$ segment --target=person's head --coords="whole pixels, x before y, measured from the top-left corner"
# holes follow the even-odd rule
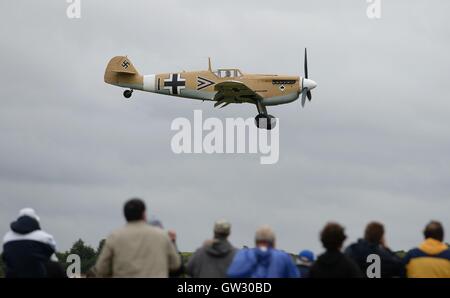
[[[36,213],[34,209],[30,208],[24,208],[19,211],[19,212],[17,220],[11,222],[10,226],[11,230],[17,233],[22,234],[26,234],[36,230],[40,230],[41,229],[40,224],[40,219],[38,215]]]
[[[228,221],[224,220],[219,220],[215,222],[214,227],[214,238],[217,239],[227,239],[231,232],[231,225]]]
[[[364,237],[364,239],[370,243],[378,244],[381,243],[384,235],[384,225],[378,222],[370,222],[366,227]]]
[[[264,226],[259,227],[256,232],[255,235],[255,245],[259,248],[266,248],[264,249],[270,248],[274,248],[275,246],[275,234],[271,228],[271,227],[267,225],[262,225]]]
[[[312,251],[308,250],[302,250],[298,255],[298,263],[299,265],[303,265],[310,266],[315,260],[314,254]]]
[[[425,238],[426,239],[431,238],[442,242],[444,238],[444,230],[442,224],[438,221],[430,221],[426,226],[423,233]]]
[[[144,201],[138,198],[134,198],[127,201],[124,206],[124,215],[128,223],[129,222],[138,221],[142,220],[146,220],[146,213],[145,215],[146,207]]]
[[[337,223],[331,222],[325,225],[320,234],[320,238],[323,245],[326,250],[340,250],[342,247],[342,245],[346,238],[345,231],[343,227]]]

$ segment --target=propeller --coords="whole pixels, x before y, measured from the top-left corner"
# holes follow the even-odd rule
[[[303,108],[307,97],[310,102],[312,98],[311,90],[315,88],[317,85],[317,83],[310,79],[309,80],[308,72],[307,51],[306,47],[305,49],[304,56],[304,73],[305,77],[303,78],[302,79],[302,85],[303,89],[301,90],[302,96],[302,101],[301,103]]]
[[[308,78],[308,70],[307,55],[307,48],[305,48],[304,57],[304,70],[305,78]]]

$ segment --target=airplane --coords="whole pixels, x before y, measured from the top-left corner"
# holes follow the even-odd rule
[[[212,70],[210,57],[208,60],[208,70],[198,71],[186,71],[169,73],[142,75],[138,72],[127,56],[116,56],[110,60],[105,70],[104,79],[106,83],[121,87],[128,88],[123,92],[124,98],[130,98],[134,90],[138,90],[192,99],[215,101],[214,107],[224,107],[232,103],[248,103],[255,104],[258,112],[255,121],[256,127],[269,130],[276,126],[276,118],[268,113],[266,106],[270,106],[290,103],[298,99],[301,93],[301,104],[303,108],[307,97],[310,102],[312,98],[311,90],[318,86],[316,82],[308,78],[307,51],[305,47],[304,60],[304,77],[283,75],[247,74],[236,68],[228,68]]]

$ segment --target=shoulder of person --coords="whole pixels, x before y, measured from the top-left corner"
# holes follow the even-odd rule
[[[346,254],[342,254],[341,257],[342,260],[348,264],[346,265],[353,266],[351,267],[356,266],[358,267],[358,266],[355,260],[351,257]]]
[[[198,248],[193,252],[192,256],[200,256],[206,253],[206,249],[204,245]]]
[[[146,231],[147,232],[151,234],[166,238],[170,240],[170,238],[168,233],[166,230],[156,227],[148,225],[147,225],[143,227]]]
[[[12,241],[27,240],[39,242],[50,246],[54,249],[56,249],[56,243],[52,235],[42,230],[37,230],[27,234],[19,234],[12,231],[7,232],[3,239],[3,243],[5,244]]]
[[[377,252],[380,256],[382,258],[398,260],[402,259],[397,255],[397,254],[388,248],[387,247],[379,246]]]
[[[408,264],[411,259],[418,257],[425,256],[426,254],[417,247],[410,249],[405,255],[402,259],[402,261],[405,265]]]
[[[344,250],[344,254],[350,254],[354,253],[355,248],[358,246],[358,242],[356,242],[349,244]]]
[[[344,258],[347,265],[347,266],[353,270],[354,269],[358,269],[356,270],[360,271],[358,264],[355,260],[348,256],[344,254],[343,253],[343,258]]]
[[[450,261],[450,248],[447,248],[447,249],[443,251],[437,255],[438,257],[446,259]]]
[[[255,258],[255,248],[242,248],[237,250],[235,254],[236,258]]]
[[[156,240],[157,239],[162,242],[165,242],[169,244],[173,244],[173,243],[169,236],[168,231],[160,228],[148,225],[143,227],[142,228],[142,233],[145,233],[147,236],[152,238]]]
[[[284,258],[286,260],[292,261],[292,259],[291,255],[284,251],[280,250],[275,250],[275,252],[280,258]]]

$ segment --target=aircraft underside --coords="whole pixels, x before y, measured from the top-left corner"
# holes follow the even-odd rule
[[[242,100],[235,97],[225,98],[220,101],[215,99],[218,92],[209,92],[194,90],[188,90],[184,89],[179,95],[171,95],[172,96],[176,97],[207,101],[214,101],[217,103],[213,106],[220,108],[232,103],[236,104],[245,103],[255,104],[258,114],[255,118],[255,123],[258,128],[271,129],[276,126],[276,118],[268,113],[266,106],[273,106],[288,103],[297,100],[300,94],[297,92],[293,92],[285,95],[265,98],[256,101],[247,99]],[[133,92],[133,89],[128,89],[123,92],[125,98],[130,98]],[[170,95],[164,92],[146,91],[148,92],[166,95]]]

